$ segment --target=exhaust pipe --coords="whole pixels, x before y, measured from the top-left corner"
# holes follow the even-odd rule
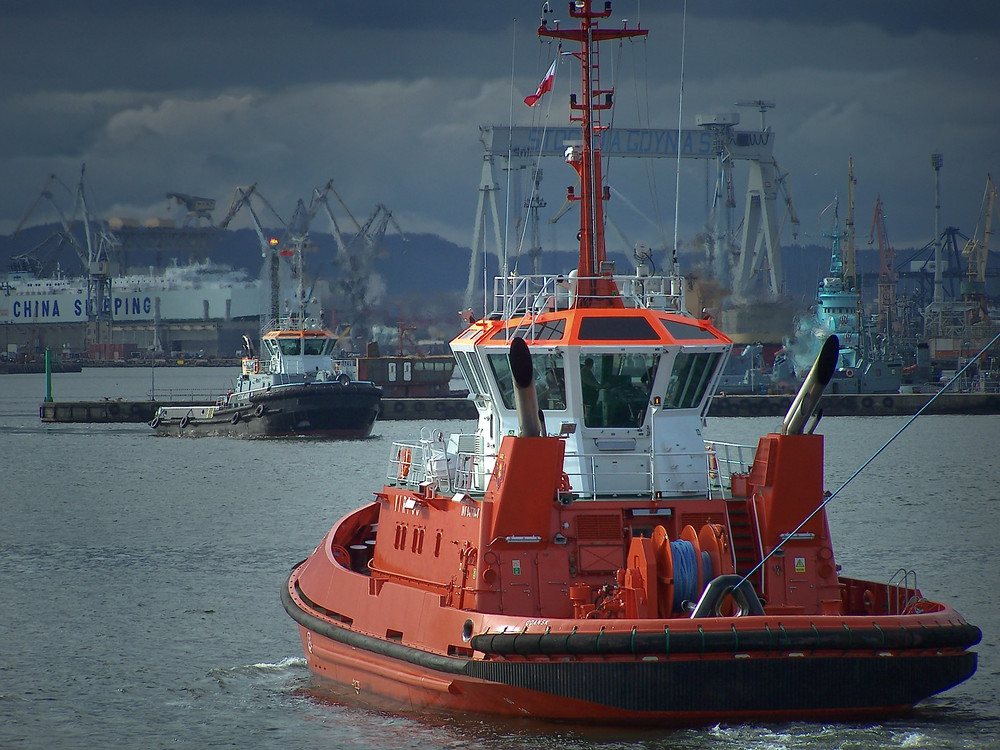
[[[816,408],[818,402],[834,373],[839,355],[839,339],[835,334],[827,338],[808,375],[799,390],[783,421],[782,434],[801,434],[805,425]]]
[[[514,383],[514,391],[515,403],[520,426],[519,437],[536,437],[541,436],[543,432],[533,374],[533,367],[530,353],[526,343],[519,337],[512,340],[508,357]]]

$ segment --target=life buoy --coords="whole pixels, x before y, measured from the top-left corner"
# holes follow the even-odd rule
[[[231,423],[235,425],[236,424],[240,421],[241,417],[241,415],[239,411],[235,411],[231,418]]]
[[[403,448],[399,454],[398,478],[405,481],[410,471],[411,462],[412,456],[410,448]]]
[[[847,369],[845,372],[845,377],[850,378],[854,377],[854,370],[852,369]]]
[[[179,425],[180,429],[186,428],[190,422],[190,418],[186,415],[181,418]]]
[[[266,409],[264,404],[258,404],[254,412],[255,416],[260,417],[264,416]]]

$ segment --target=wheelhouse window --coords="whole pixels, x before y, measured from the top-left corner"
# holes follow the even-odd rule
[[[657,341],[661,338],[645,318],[637,317],[586,317],[581,320],[578,333],[579,340],[608,341],[628,340],[633,341]]]
[[[700,404],[722,355],[717,352],[695,353],[680,352],[675,359],[671,375],[663,401],[664,408],[680,409],[696,407]]]
[[[554,353],[532,353],[533,375],[539,406],[543,410],[566,410],[565,379],[562,353]],[[507,353],[488,354],[488,360],[505,407],[510,410],[515,408],[514,393],[514,384]]]
[[[282,354],[287,356],[298,355],[301,353],[300,340],[297,338],[285,338],[277,340]]]
[[[580,358],[580,372],[584,412],[584,424],[588,427],[638,427],[643,424],[659,359],[657,353],[615,354],[584,354]]]
[[[316,338],[303,340],[304,354],[316,356],[324,354],[324,350],[326,341],[324,339]]]
[[[471,392],[482,395],[488,393],[487,383],[485,375],[475,355],[462,351],[455,351],[456,361]]]

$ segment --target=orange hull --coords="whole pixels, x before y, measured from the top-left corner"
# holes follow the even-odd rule
[[[297,588],[299,568],[292,574],[283,597],[286,609],[297,620],[308,665],[320,685],[345,700],[387,710],[471,712],[578,722],[690,725],[728,721],[854,718],[898,712],[967,678],[976,668],[976,655],[964,649],[980,635],[951,610],[889,618],[779,618],[767,616],[741,619],[738,631],[731,621],[702,623],[692,620],[547,622],[543,628],[526,618],[509,638],[510,653],[447,655],[399,640],[374,637],[358,629],[358,622],[342,612],[334,618],[306,604]],[[457,634],[468,617],[476,618],[477,630],[491,621],[502,629],[510,618],[492,618],[462,611],[419,611],[384,585],[377,609],[406,614],[395,622],[451,621]],[[841,647],[855,639],[857,648],[805,648],[822,644],[825,638]],[[588,636],[609,653],[583,653]],[[342,578],[363,576],[343,570],[331,579],[331,591]],[[769,631],[774,644],[768,649],[761,636]],[[338,602],[338,609],[353,609],[346,599]],[[361,601],[357,614],[371,608]],[[629,654],[628,642],[641,644]],[[692,647],[692,637],[705,645]]]

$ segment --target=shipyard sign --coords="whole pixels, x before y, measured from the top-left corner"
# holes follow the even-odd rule
[[[68,293],[42,296],[25,296],[20,298],[13,295],[4,297],[0,302],[0,321],[12,323],[68,323],[85,321],[94,314],[93,305],[84,296]],[[116,296],[106,301],[103,312],[105,316],[123,320],[147,320],[153,317],[154,302],[152,296]]]

